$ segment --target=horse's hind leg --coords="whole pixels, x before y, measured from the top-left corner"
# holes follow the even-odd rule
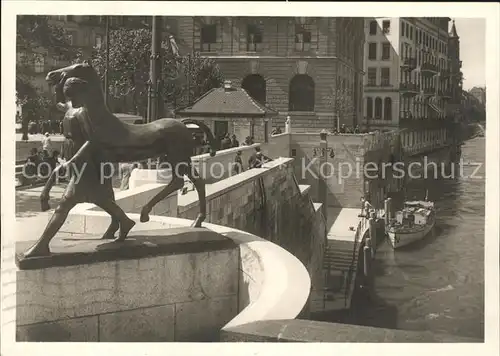
[[[145,222],[149,221],[149,214],[155,205],[162,200],[172,193],[182,188],[184,184],[184,178],[175,174],[175,168],[172,173],[172,181],[162,190],[153,197],[141,210],[140,221]]]
[[[204,180],[200,177],[198,171],[193,167],[186,172],[188,177],[192,182],[198,193],[199,201],[199,209],[200,211],[196,219],[192,225],[192,227],[201,227],[202,223],[206,217],[206,195],[205,184]]]

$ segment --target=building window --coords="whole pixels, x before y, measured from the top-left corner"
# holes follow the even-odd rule
[[[70,22],[68,21],[74,21],[74,16],[70,15],[69,15],[67,16],[66,17],[66,21]]]
[[[384,100],[384,119],[388,121],[392,121],[392,99],[388,97],[387,96]]]
[[[410,40],[413,40],[413,26],[410,26],[409,37]]]
[[[390,20],[384,20],[382,23],[382,30],[384,34],[389,34],[390,32]]]
[[[94,44],[97,49],[100,49],[102,45],[102,36],[100,35],[96,35],[95,38],[95,42]]]
[[[376,120],[380,120],[382,117],[382,99],[379,97],[378,96],[375,100],[375,114],[374,116]]]
[[[403,21],[401,21],[401,36],[404,37],[405,37],[406,33],[405,32],[405,22]]]
[[[289,92],[289,111],[301,111],[310,112],[314,111],[315,91],[315,84],[313,80],[310,76],[304,74],[300,74],[293,77],[290,83]]]
[[[296,51],[309,51],[311,46],[311,31],[308,30],[304,28],[305,27],[299,24],[295,24],[295,47]]]
[[[367,97],[367,118],[373,118],[373,99],[371,97]]]
[[[376,86],[377,78],[377,68],[373,67],[369,67],[367,71],[368,80],[367,85],[370,86]]]
[[[204,25],[201,29],[201,49],[203,52],[207,52],[214,51],[216,48],[215,44],[217,43],[216,34],[217,36],[217,29],[216,24],[211,24],[207,25]]]
[[[369,34],[372,35],[376,35],[377,33],[377,29],[378,25],[377,21],[370,21],[369,28]]]
[[[389,60],[390,58],[390,56],[391,44],[388,42],[382,44],[382,60]]]
[[[390,68],[381,68],[381,86],[390,86]]]
[[[45,72],[45,59],[43,55],[41,54],[36,54],[34,60],[34,71],[37,73],[41,73]]]
[[[249,24],[247,27],[247,51],[252,52],[256,52],[261,50],[262,48],[262,32],[258,26],[254,24]]]
[[[368,59],[371,60],[376,60],[377,58],[377,43],[369,43],[368,54]]]
[[[266,104],[266,82],[264,78],[260,75],[256,74],[251,74],[253,75],[249,75],[243,79],[241,86],[252,98],[262,104]]]

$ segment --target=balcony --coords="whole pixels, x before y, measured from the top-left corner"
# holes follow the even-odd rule
[[[448,80],[451,76],[450,72],[446,70],[442,71],[440,71],[440,79],[443,81]]]
[[[414,83],[401,83],[399,89],[402,95],[407,96],[413,96],[417,95],[420,91],[419,87]]]
[[[426,87],[428,88],[424,88],[423,91],[424,95],[435,95],[436,93],[436,88],[434,87]]]
[[[424,62],[421,66],[421,73],[424,75],[434,75],[438,73],[438,69],[437,66],[429,62]]]
[[[446,128],[450,127],[454,124],[453,121],[445,118],[439,118],[434,119],[426,117],[414,117],[407,115],[403,112],[401,112],[399,120],[399,127],[402,128],[414,129],[433,128]]]
[[[452,97],[452,95],[451,90],[447,89],[448,90],[439,90],[438,94],[445,99],[451,99]]]
[[[416,69],[417,64],[416,59],[412,57],[410,57],[402,59],[401,64],[401,68],[405,70],[406,71],[412,71]]]

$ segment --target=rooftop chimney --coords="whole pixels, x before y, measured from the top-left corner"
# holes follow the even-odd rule
[[[227,93],[227,91],[231,91],[232,87],[232,82],[229,80],[225,80],[224,83],[224,89]]]

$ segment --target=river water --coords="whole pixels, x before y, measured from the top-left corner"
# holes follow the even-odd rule
[[[408,330],[425,330],[467,337],[484,338],[484,236],[485,202],[485,138],[476,138],[466,142],[462,149],[462,156],[465,162],[482,164],[475,177],[471,177],[476,167],[463,167],[463,177],[443,179],[424,179],[410,182],[408,193],[409,198],[414,192],[421,200],[428,189],[429,199],[436,202],[437,216],[435,232],[422,240],[401,250],[393,251],[387,242],[383,242],[378,248],[375,258],[374,271],[374,295],[358,315],[362,315],[359,324]]]

